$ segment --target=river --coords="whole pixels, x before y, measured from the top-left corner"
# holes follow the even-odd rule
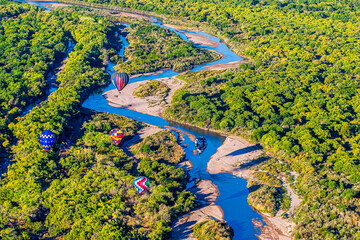
[[[219,195],[215,203],[222,208],[224,214],[224,218],[227,222],[234,230],[234,240],[245,240],[258,239],[256,235],[260,235],[260,229],[256,228],[251,220],[255,219],[262,222],[262,216],[251,208],[247,202],[247,197],[249,193],[246,180],[237,177],[228,173],[210,174],[206,171],[207,167],[207,163],[212,155],[216,153],[217,149],[223,144],[225,137],[215,133],[194,127],[186,126],[167,121],[159,117],[144,114],[123,108],[116,108],[109,105],[107,101],[101,94],[114,88],[112,84],[110,84],[100,92],[90,95],[84,102],[82,106],[89,109],[106,112],[123,116],[164,128],[169,126],[196,136],[202,136],[206,138],[208,145],[206,150],[202,153],[201,157],[191,154],[194,149],[194,143],[185,135],[183,144],[188,146],[185,150],[186,154],[186,158],[192,162],[193,166],[189,173],[192,178],[204,179],[212,181],[219,188]],[[242,60],[218,38],[202,32],[179,31],[178,29],[163,26],[162,22],[153,17],[154,22],[152,24],[169,29],[177,34],[185,41],[190,41],[182,32],[186,32],[198,35],[204,35],[213,41],[219,43],[216,47],[202,46],[195,45],[201,48],[214,50],[224,55],[222,59],[209,63],[198,66],[191,70],[192,72],[204,70],[205,66]],[[129,82],[137,82],[147,80],[176,76],[178,73],[171,70],[167,70],[162,73],[131,78]],[[124,36],[118,35],[123,44],[121,49],[118,54],[123,58],[124,50],[129,44]],[[24,1],[20,0],[20,2],[30,3],[41,7],[46,10],[51,10],[41,4],[46,2],[28,1]],[[110,62],[106,69],[110,74],[114,72],[114,64]],[[129,26],[124,24],[125,28]]]

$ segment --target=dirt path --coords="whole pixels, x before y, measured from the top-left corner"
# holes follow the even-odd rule
[[[290,215],[294,213],[295,208],[300,205],[302,199],[298,196],[292,188],[291,188],[289,183],[285,183],[284,186],[286,189],[291,200],[290,207],[288,211],[288,212]],[[298,175],[297,173],[293,172],[292,173],[293,177],[294,175],[295,182]]]

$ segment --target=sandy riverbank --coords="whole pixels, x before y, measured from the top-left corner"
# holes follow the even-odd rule
[[[197,45],[203,46],[216,47],[217,47],[219,43],[215,41],[211,40],[205,36],[200,34],[194,34],[182,31],[178,31],[184,34],[190,41]]]
[[[108,91],[103,94],[104,98],[108,101],[111,106],[122,108],[127,108],[139,112],[154,116],[161,116],[161,114],[164,110],[166,106],[170,104],[173,95],[175,91],[183,86],[184,82],[175,77],[156,79],[166,84],[170,89],[170,90],[164,102],[160,97],[152,96],[143,98],[139,98],[132,95],[135,89],[140,85],[145,83],[150,80],[139,82],[131,83],[126,86],[120,93],[115,89]]]
[[[215,70],[222,70],[226,69],[235,68],[239,67],[239,63],[240,64],[248,61],[246,60],[239,60],[241,61],[236,61],[227,63],[217,64],[206,66],[204,70],[206,71]]]
[[[293,238],[291,235],[291,233],[294,227],[295,227],[295,223],[288,221],[290,220],[282,219],[279,215],[279,214],[273,217],[267,214],[259,213],[263,216],[263,221],[267,224],[264,226],[262,226],[263,224],[255,220],[253,220],[254,224],[258,225],[260,227],[261,233],[261,234],[256,236],[261,240],[292,240]]]
[[[171,239],[176,240],[182,240],[186,239],[191,240],[196,239],[192,237],[192,232],[191,228],[196,224],[201,222],[209,218],[214,218],[218,220],[222,221],[224,217],[223,214],[222,209],[214,203],[218,195],[218,190],[217,186],[213,184],[210,180],[202,180],[188,191],[192,192],[196,197],[196,198],[201,204],[200,208],[194,210],[187,214],[182,216],[175,221],[172,227]]]
[[[221,147],[219,147],[217,151],[210,159],[207,166],[207,171],[211,174],[215,174],[223,172],[227,172],[242,178],[249,179],[253,170],[245,166],[251,164],[259,159],[263,152],[254,145],[249,143],[243,139],[233,136],[228,136]]]
[[[263,151],[255,145],[249,143],[243,139],[235,136],[228,136],[221,147],[219,147],[217,151],[210,159],[207,166],[207,171],[211,174],[215,174],[223,172],[227,172],[247,180],[252,179],[252,174],[257,163],[262,161],[262,157]],[[256,226],[260,226],[261,233],[258,237],[263,240],[273,240],[277,239],[282,240],[288,240],[292,239],[291,233],[296,224],[286,219],[281,218],[282,211],[279,211],[277,215],[273,217],[267,214],[261,213],[266,224],[265,226],[260,222],[253,220],[253,221]],[[300,204],[300,199],[288,185],[285,185],[291,199],[289,214],[293,212],[294,208]]]
[[[174,29],[177,29],[185,31],[199,31],[199,29],[196,29],[189,27],[178,25],[176,25],[164,23],[163,26]]]
[[[195,34],[186,32],[184,31],[191,31],[191,29],[185,30],[187,29],[180,27],[182,26],[177,26],[169,24],[163,24],[163,26],[174,29],[177,29],[182,33],[191,41],[195,44],[197,45],[204,46],[217,47],[219,43],[208,38],[204,35],[199,34]]]
[[[77,3],[69,3],[63,2],[53,3],[52,0],[42,0],[44,6],[52,10],[58,7],[74,6],[74,5],[102,11],[105,14],[109,16],[118,17],[127,17],[137,19],[143,19],[151,22],[155,22],[156,20],[146,15],[144,15],[139,13],[131,12],[127,12],[116,9],[111,9],[105,8],[98,6],[90,6],[85,4]],[[34,4],[30,2],[29,2],[29,4]]]
[[[52,10],[56,8],[57,7],[65,7],[72,6],[71,4],[61,3],[42,3],[42,5]],[[31,2],[30,4],[32,4]],[[36,5],[35,3],[34,5]]]

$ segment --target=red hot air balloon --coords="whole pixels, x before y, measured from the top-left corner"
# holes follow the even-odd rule
[[[116,128],[116,129],[111,130],[109,133],[110,136],[112,141],[113,141],[114,145],[116,146],[120,143],[124,136],[124,132],[123,134],[122,130]]]
[[[126,73],[118,73],[116,72],[112,74],[111,79],[111,80],[113,84],[119,92],[128,84],[129,80],[129,75]]]

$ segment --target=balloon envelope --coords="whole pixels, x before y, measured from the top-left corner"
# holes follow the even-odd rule
[[[195,143],[195,147],[198,152],[201,153],[205,150],[207,146],[207,142],[205,138],[203,137],[198,137],[197,139],[196,137]]]
[[[148,178],[144,177],[139,177],[134,180],[134,184],[137,190],[140,194],[143,194],[150,186],[150,180]]]
[[[116,145],[117,146],[121,141],[124,137],[124,134],[122,130],[116,128],[116,129],[111,130],[109,133],[110,136],[112,141],[113,141],[114,145]]]
[[[129,75],[126,73],[118,73],[116,72],[112,74],[111,79],[112,82],[115,87],[119,92],[128,84],[129,80]]]
[[[55,141],[55,135],[52,131],[48,130],[46,130],[42,132],[39,138],[39,141],[45,151],[47,151],[54,145]]]

